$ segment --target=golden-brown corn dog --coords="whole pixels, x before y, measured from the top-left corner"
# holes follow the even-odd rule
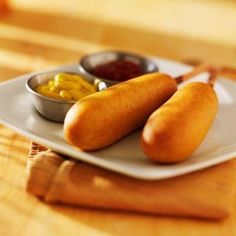
[[[64,135],[67,141],[80,149],[89,151],[103,148],[112,144],[130,133],[144,124],[152,112],[159,107],[170,98],[177,89],[177,83],[173,78],[167,75],[159,73],[154,73],[141,76],[113,86],[107,89],[90,95],[75,104],[69,111],[66,116],[64,124]]]
[[[207,133],[217,113],[218,103],[216,94],[213,88],[209,84],[200,82],[193,82],[180,89],[163,105],[150,116],[143,130],[141,137],[141,144],[144,151],[148,158],[155,162],[164,163],[174,163],[185,160],[187,158],[193,153],[203,140]]]

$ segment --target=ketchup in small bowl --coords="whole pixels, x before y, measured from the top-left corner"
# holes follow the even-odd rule
[[[85,56],[80,60],[79,67],[79,71],[83,74],[92,78],[95,79],[95,78],[103,80],[108,86],[134,78],[140,76],[144,74],[158,71],[158,68],[154,61],[148,58],[139,55],[126,52],[116,51],[105,51],[93,54]]]
[[[92,74],[101,78],[108,80],[116,81],[120,82],[139,76],[145,73],[144,69],[142,68],[140,64],[128,60],[124,60],[120,59],[119,60],[115,60],[107,63],[98,65],[89,71]]]

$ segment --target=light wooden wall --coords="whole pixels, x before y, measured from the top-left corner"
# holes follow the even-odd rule
[[[206,61],[217,64],[236,65],[236,1],[218,0],[200,0],[196,1],[184,0],[85,0],[9,0],[12,10],[7,14],[0,14],[0,75],[5,79],[30,71],[77,61],[81,55],[109,48],[123,49],[181,61],[198,60]]]

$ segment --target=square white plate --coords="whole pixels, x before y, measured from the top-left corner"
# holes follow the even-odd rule
[[[125,138],[112,146],[99,151],[88,153],[79,151],[64,141],[62,130],[62,124],[55,123],[42,118],[34,109],[31,98],[25,87],[25,82],[30,75],[24,75],[20,77],[0,84],[0,122],[32,140],[48,147],[56,151],[74,158],[120,173],[137,178],[151,180],[168,178],[188,173],[217,164],[236,157],[236,82],[224,79],[219,79],[215,86],[220,105],[217,117],[205,140],[195,152],[188,160],[178,164],[172,165],[160,165],[154,164],[147,159],[140,148],[139,141],[140,132],[138,131]],[[155,59],[161,71],[169,74],[175,76],[182,74],[191,69],[189,66],[161,59]],[[202,81],[206,80],[208,74],[203,74],[193,79]],[[72,71],[76,71],[77,65],[70,65],[62,68]]]

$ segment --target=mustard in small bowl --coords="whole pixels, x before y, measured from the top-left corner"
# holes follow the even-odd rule
[[[46,72],[34,75],[27,80],[26,85],[27,90],[31,93],[36,110],[44,117],[52,121],[60,122],[64,122],[65,115],[72,106],[75,103],[84,97],[89,95],[98,91],[100,87],[95,80],[89,79],[73,72],[57,71],[52,72]]]

